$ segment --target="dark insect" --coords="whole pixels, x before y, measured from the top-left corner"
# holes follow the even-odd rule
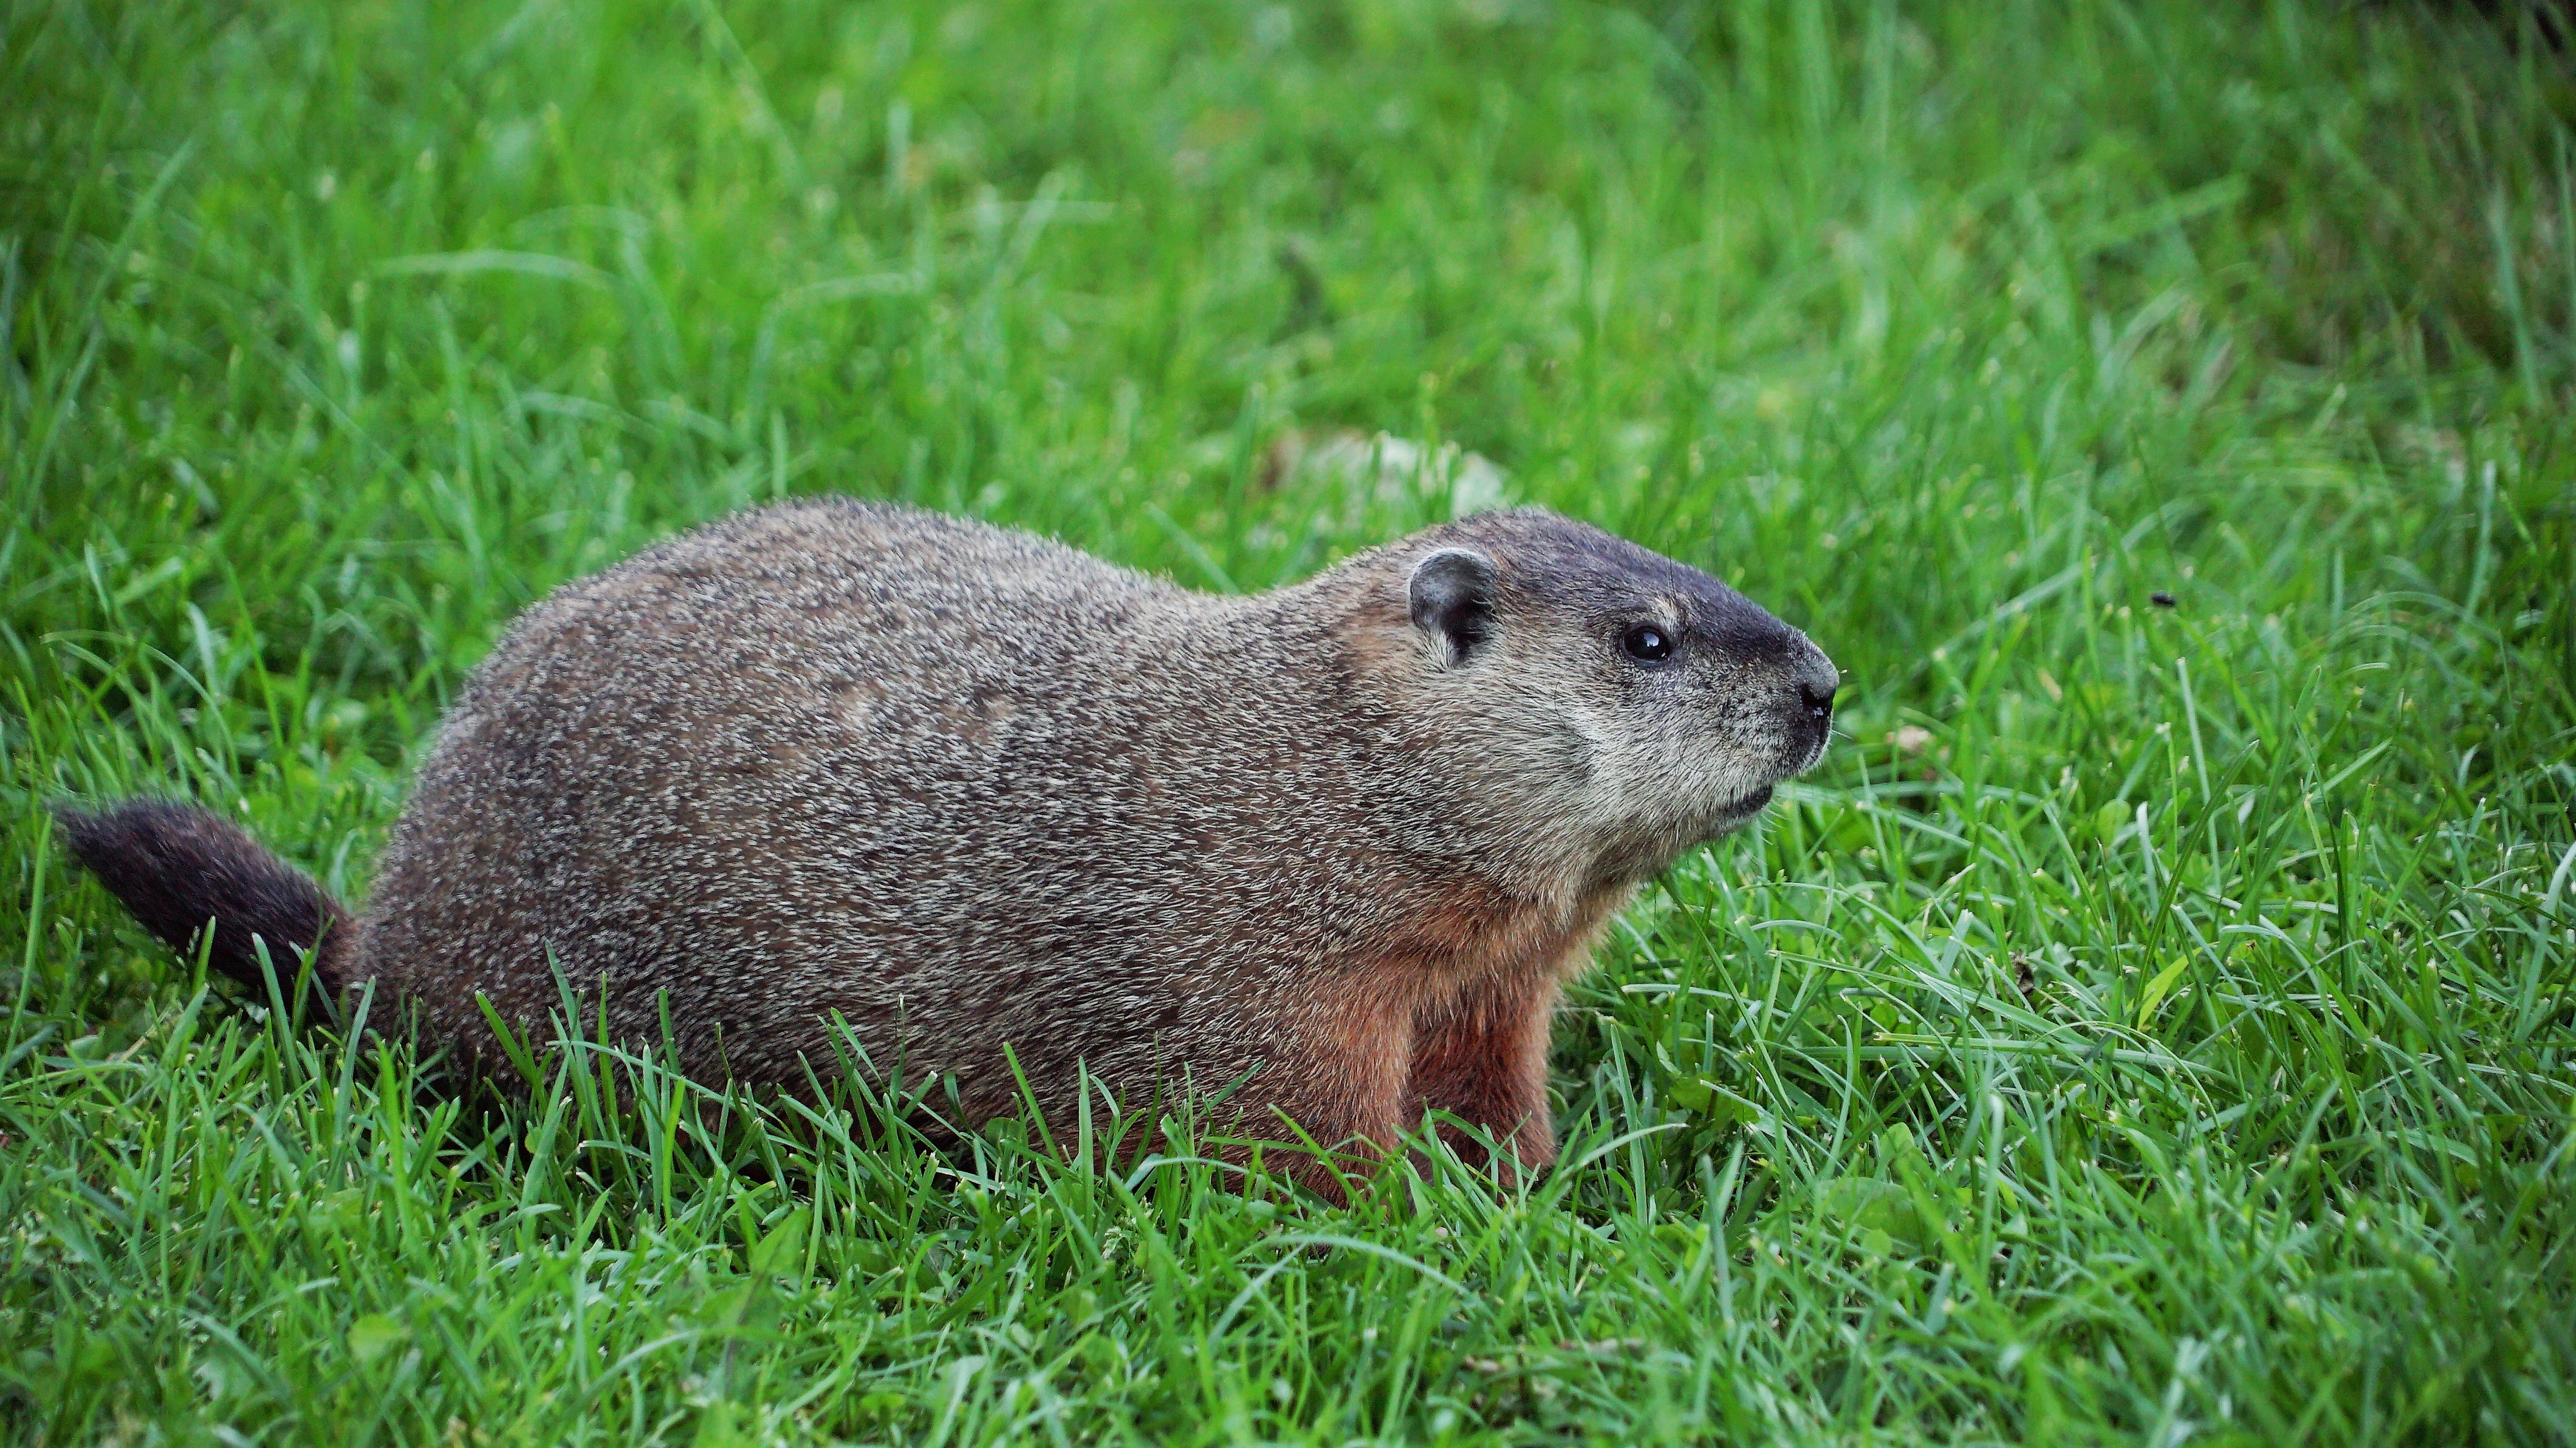
[[[2151,593],[2150,601],[2155,607],[2169,609],[2177,607],[2177,601],[2174,595],[2168,591],[2158,590]]]

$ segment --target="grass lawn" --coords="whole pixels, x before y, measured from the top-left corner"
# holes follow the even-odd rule
[[[0,1436],[12,1443],[1679,1442],[2568,1443],[2576,1416],[2576,63],[2529,27],[2460,6],[2123,0],[1578,5],[1567,0],[825,4],[801,0],[6,0],[0,31],[0,820],[10,884],[0,902]],[[232,814],[354,899],[446,699],[519,607],[675,528],[781,494],[843,490],[1018,523],[1202,588],[1259,590],[1450,512],[1455,490],[1273,467],[1280,440],[1346,428],[1482,453],[1503,487],[1711,569],[1815,635],[1847,670],[1842,740],[1758,828],[1687,858],[1623,917],[1555,1032],[1566,1167],[1518,1193],[1442,1162],[1343,1208],[1177,1163],[1126,1173],[1052,1159],[1009,1128],[942,1158],[866,1110],[759,1109],[581,1050],[532,1100],[466,1108],[437,1094],[408,1049],[297,1034],[157,949],[54,843],[47,801],[176,791]]]

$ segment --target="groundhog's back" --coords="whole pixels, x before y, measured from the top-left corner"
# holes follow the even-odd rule
[[[652,1040],[661,1029],[662,997],[686,1068],[795,1083],[801,1055],[830,1059],[823,1019],[838,1013],[872,1054],[904,1056],[912,1074],[981,1066],[1007,1040],[1042,1077],[1048,1049],[1080,1050],[1094,1072],[1146,1081],[1175,1049],[1217,1066],[1249,972],[1318,953],[1314,932],[1366,929],[1366,921],[1291,920],[1225,880],[1277,878],[1283,856],[1343,827],[1317,814],[1352,793],[1289,681],[1330,676],[1326,641],[1255,617],[1263,602],[1194,595],[1036,538],[933,515],[835,500],[750,513],[662,545],[554,595],[525,614],[460,695],[381,865],[355,972],[416,1007],[451,1044],[489,1055],[478,994],[521,1030],[541,1030],[561,1000],[553,969],[619,1036]],[[1237,978],[1206,978],[1219,959]]]

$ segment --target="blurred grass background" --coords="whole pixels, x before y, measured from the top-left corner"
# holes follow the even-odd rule
[[[0,1059],[0,1424],[26,1442],[2566,1442],[2576,1418],[2576,1116],[2576,449],[2576,84],[2542,14],[2391,3],[1192,3],[819,5],[793,0],[124,4],[0,2],[0,799],[11,841],[9,1019]],[[1758,831],[1688,860],[1631,911],[1557,1030],[1569,1168],[1521,1198],[1446,1166],[1348,1210],[1236,1193],[1187,1165],[1122,1178],[1058,1165],[1005,1131],[967,1158],[928,1157],[879,1119],[754,1108],[606,1061],[525,1105],[467,1112],[423,1088],[405,1051],[344,1052],[213,997],[67,868],[42,811],[56,797],[179,791],[232,813],[355,897],[443,701],[519,606],[680,526],[788,492],[852,491],[1020,524],[1201,588],[1260,589],[1449,512],[1455,492],[1276,466],[1284,440],[1350,430],[1472,449],[1505,470],[1504,488],[1712,569],[1814,634],[1848,671],[1843,742]]]

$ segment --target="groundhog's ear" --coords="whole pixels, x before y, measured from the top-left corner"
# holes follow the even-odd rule
[[[1446,662],[1453,665],[1469,658],[1492,633],[1495,572],[1491,561],[1479,553],[1459,548],[1444,548],[1429,553],[1416,564],[1408,586],[1409,619],[1442,651]]]

